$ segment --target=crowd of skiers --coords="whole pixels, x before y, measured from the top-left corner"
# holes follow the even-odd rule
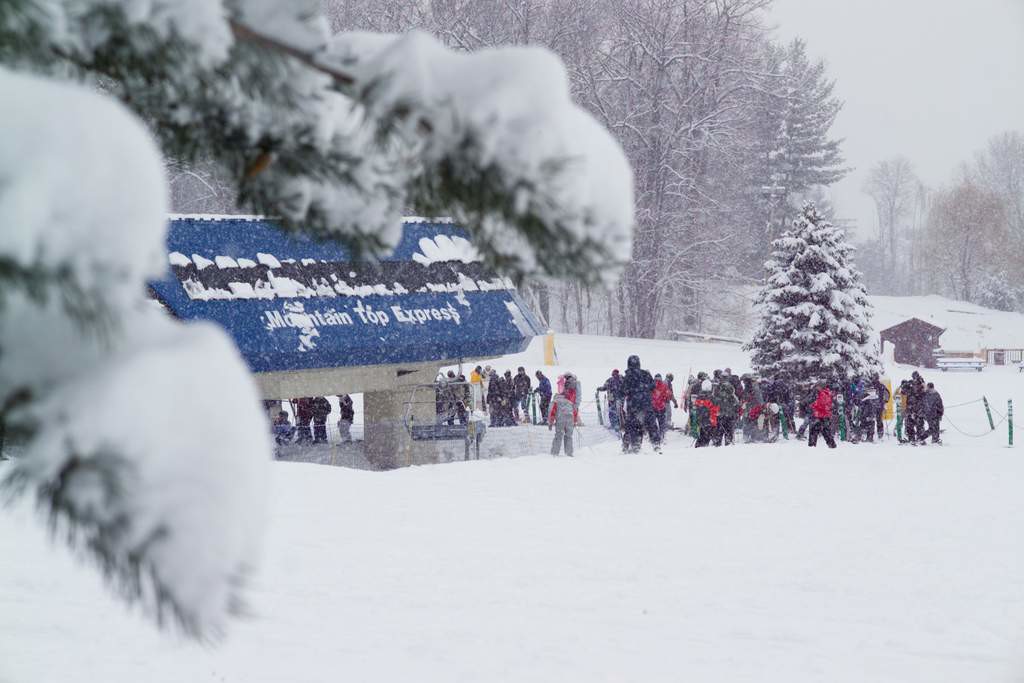
[[[794,433],[813,447],[820,438],[835,449],[837,433],[852,443],[873,441],[885,436],[883,416],[890,399],[890,390],[877,373],[850,380],[819,380],[804,392],[781,379],[732,374],[731,368],[689,377],[677,400],[672,373],[653,375],[641,367],[639,356],[631,355],[624,374],[615,369],[597,392],[606,394],[608,427],[621,434],[624,452],[638,452],[646,434],[653,448],[658,452],[668,430],[677,429],[693,436],[697,447],[732,445],[739,430],[745,442],[771,442]],[[469,378],[451,371],[437,377],[434,388],[438,424],[465,424],[475,412],[495,428],[542,421],[555,433],[551,453],[573,455],[572,433],[579,422],[582,389],[578,377],[569,371],[557,377],[555,385],[538,369],[532,378],[523,367],[500,374],[489,366],[475,366]],[[896,388],[898,440],[916,445],[930,440],[939,444],[944,407],[940,394],[915,371]],[[290,401],[296,422],[293,426],[278,400],[265,402],[276,443],[327,443],[327,420],[333,405],[324,397],[305,397]],[[340,440],[350,441],[354,412],[351,396],[338,395]],[[685,427],[674,426],[673,410],[686,412]]]
[[[281,402],[274,400],[264,401],[264,407],[271,422],[271,430],[277,445],[317,443],[328,443],[327,420],[333,409],[329,400],[323,396],[292,399],[289,402],[295,418],[295,424],[291,423],[289,413],[281,409]],[[347,394],[338,395],[339,417],[337,424],[340,442],[352,442],[351,429],[354,419],[354,408],[352,398]]]
[[[570,372],[558,376],[554,388],[550,379],[538,369],[531,378],[524,367],[519,367],[514,375],[509,369],[502,374],[488,366],[475,366],[468,379],[449,370],[445,376],[439,376],[435,384],[438,423],[465,424],[471,411],[488,418],[490,427],[504,427],[543,422],[555,432],[552,453],[556,455],[564,448],[567,455],[573,455],[572,432],[579,423],[579,409],[582,402],[582,389],[578,377]]]
[[[831,449],[836,446],[835,435],[841,431],[849,442],[871,442],[885,435],[883,416],[890,399],[890,390],[877,374],[845,380],[818,381],[803,393],[782,379],[735,375],[728,368],[690,377],[680,396],[682,407],[689,417],[684,431],[694,436],[696,447],[731,445],[738,429],[746,442],[773,441],[792,432],[813,447],[821,437]],[[681,406],[675,397],[672,374],[653,375],[641,368],[639,357],[629,356],[625,376],[615,369],[599,390],[607,392],[608,424],[622,434],[624,452],[637,452],[645,434],[658,452],[667,430],[673,428],[672,410]],[[939,443],[943,410],[942,398],[931,383],[925,384],[919,373],[914,372],[911,378],[901,383],[896,394],[905,429],[897,432],[899,440],[917,445],[930,438]],[[797,416],[804,418],[798,429]]]
[[[437,388],[439,399],[438,413],[448,419],[463,420],[466,411],[479,411],[488,416],[490,427],[503,427],[532,422],[530,413],[532,400],[541,420],[547,419],[556,390],[543,372],[537,369],[532,379],[523,366],[519,367],[514,375],[509,369],[502,374],[488,366],[475,366],[468,380],[449,370],[447,377],[439,378]],[[558,393],[569,390],[577,413],[583,394],[578,379],[573,373],[566,373],[556,379]]]

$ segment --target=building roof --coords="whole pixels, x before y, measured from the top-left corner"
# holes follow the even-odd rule
[[[508,280],[488,271],[479,261],[464,232],[450,223],[420,219],[404,222],[402,239],[392,255],[378,262],[355,261],[342,246],[280,231],[268,219],[250,216],[172,216],[167,237],[169,272],[164,279],[149,284],[156,298],[180,319],[214,321],[226,329],[255,373],[480,358],[521,352],[542,327]]]
[[[895,336],[906,332],[923,330],[934,335],[938,335],[944,332],[944,328],[939,327],[916,317],[913,317],[880,331],[880,334],[884,336]]]

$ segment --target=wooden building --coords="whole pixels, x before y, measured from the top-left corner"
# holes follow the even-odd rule
[[[936,352],[939,348],[939,338],[945,330],[915,317],[905,321],[881,331],[880,338],[884,349],[884,343],[888,342],[894,346],[894,360],[898,363],[930,368],[934,368]]]

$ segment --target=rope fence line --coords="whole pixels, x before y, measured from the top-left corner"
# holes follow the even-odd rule
[[[983,403],[985,400],[984,398],[980,398],[975,400],[953,405],[945,406],[946,409],[951,409],[956,408],[963,407],[979,403]]]
[[[996,408],[990,404],[986,396],[972,401],[946,406],[946,410],[968,406],[980,403],[984,404],[990,425],[990,429],[984,432],[977,434],[967,432],[958,427],[945,413],[942,417],[958,433],[969,438],[982,438],[987,437],[996,432],[997,428],[1007,422],[1009,418]],[[1008,428],[1008,445],[1013,446],[1013,426],[1011,421]],[[992,420],[992,413],[995,413],[1000,419],[996,422]],[[1012,400],[1008,400],[1008,412],[1012,411]]]
[[[997,427],[1003,424],[1006,420],[1005,416],[1000,419],[1000,421],[995,423],[995,427],[980,434],[972,434],[962,430],[951,420],[944,416],[944,418],[949,425],[956,431],[962,435],[972,438],[981,438],[989,436],[995,432]]]

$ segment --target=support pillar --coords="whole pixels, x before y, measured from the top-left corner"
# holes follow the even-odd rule
[[[438,462],[438,443],[431,441],[413,441],[405,427],[403,420],[412,392],[412,388],[400,388],[392,390],[368,392],[364,393],[364,447],[365,457],[376,469],[385,470],[412,465]],[[433,396],[427,388],[417,391],[416,403],[412,404],[412,414],[418,424],[430,424],[437,418]]]

